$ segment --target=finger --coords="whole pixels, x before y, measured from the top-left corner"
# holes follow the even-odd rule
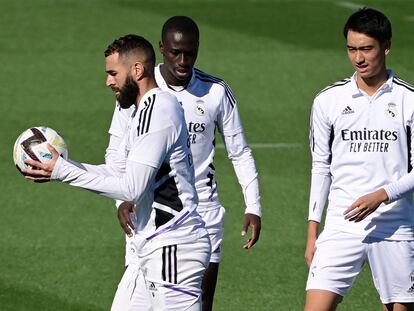
[[[251,244],[250,248],[251,247],[254,245],[255,245],[259,238],[260,233],[258,232],[260,232],[257,227],[253,227],[252,230],[251,240]]]
[[[134,217],[134,220],[137,220],[136,215],[135,209],[132,213],[129,213],[128,218],[128,224],[131,228],[131,229],[135,230],[134,223],[132,220],[131,216]]]
[[[50,181],[50,178],[45,177],[41,177],[35,176],[25,175],[25,179],[38,183],[41,183]]]
[[[345,217],[345,219],[349,219],[353,218],[357,215],[360,214],[363,209],[364,208],[360,205],[355,207],[354,207],[346,213],[344,213]],[[348,209],[350,209],[349,207]]]
[[[248,243],[246,245],[246,249],[249,249],[253,247],[256,243],[258,239],[256,238],[251,237],[248,241]]]
[[[119,220],[120,220],[120,224],[125,233],[129,237],[133,236],[132,235],[132,232],[130,227],[129,224],[130,223],[129,219],[124,217],[123,215]]]
[[[124,220],[123,223],[124,230],[126,234],[130,237],[132,236],[132,231],[131,229],[132,223],[130,219],[129,214],[125,216],[123,220]]]
[[[360,213],[355,221],[355,222],[359,222],[366,218],[369,215],[374,211],[372,210],[366,209]]]
[[[133,234],[133,230],[135,230],[134,224],[131,217],[135,217],[135,210],[132,214],[130,210],[123,210],[124,214],[125,222],[129,232],[129,236],[132,236]],[[134,211],[133,207],[132,208]]]
[[[245,245],[245,249],[248,250],[252,248],[254,246],[255,242],[254,243],[252,239],[249,239],[247,244]]]
[[[251,246],[251,242],[250,244],[251,240],[252,239],[248,239],[247,243],[243,245],[244,250],[245,249],[249,249]]]
[[[346,220],[351,221],[356,221],[358,218],[359,213],[360,215],[360,211],[358,210],[354,211],[356,212],[351,213],[345,217]]]
[[[33,169],[29,168],[23,171],[23,172],[28,175],[30,175],[34,177],[50,177],[50,172],[40,169]]]
[[[245,215],[242,227],[241,235],[244,236],[247,234],[249,223],[250,225],[250,222],[247,216]]]
[[[118,211],[118,217],[120,225],[123,230],[128,236],[132,236],[132,233],[130,228],[128,225],[128,224],[130,221],[129,217],[129,213],[128,211],[124,211],[121,207]]]
[[[356,201],[347,208],[343,214],[345,215],[351,211],[359,207],[361,203],[358,199],[357,201]]]
[[[256,243],[258,241],[260,229],[257,228],[259,227],[254,226],[250,226],[252,231],[251,237],[249,238],[247,242],[243,247],[243,248],[248,249],[252,248]]]
[[[47,146],[48,150],[52,153],[52,157],[56,157],[60,155],[59,154],[55,148],[51,145],[48,143]]]
[[[243,225],[242,227],[241,236],[246,236],[248,228],[248,225]]]
[[[348,220],[350,221],[357,222],[361,221],[364,217],[363,215],[365,215],[366,211],[366,210],[362,208],[358,208],[356,213],[352,216],[350,216]]]
[[[30,168],[26,169],[26,171],[30,169],[32,170],[36,170],[34,168],[40,169],[43,170],[47,170],[47,168],[46,164],[43,163],[38,161],[35,161],[31,159],[26,159],[24,162],[32,167],[33,168]]]

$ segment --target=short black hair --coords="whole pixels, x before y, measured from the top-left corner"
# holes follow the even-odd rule
[[[141,36],[132,34],[128,34],[117,39],[112,42],[106,49],[104,53],[105,57],[107,57],[115,53],[118,53],[120,57],[126,56],[126,55],[131,53],[144,54],[147,62],[153,67],[155,67],[155,53],[153,47],[150,42]]]
[[[191,34],[195,36],[198,42],[199,38],[199,30],[197,24],[190,17],[184,16],[173,16],[166,21],[163,26],[161,36],[162,40],[166,40],[166,34],[170,32],[179,32],[187,34]]]
[[[377,40],[382,44],[387,42],[391,40],[392,35],[392,31],[391,24],[388,18],[381,12],[377,10],[370,8],[365,7],[360,9],[349,17],[344,27],[343,32],[345,38],[347,38],[348,32],[349,30],[364,34]]]

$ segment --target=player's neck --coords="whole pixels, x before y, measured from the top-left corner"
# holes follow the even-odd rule
[[[144,97],[146,93],[153,89],[158,87],[157,83],[156,83],[155,79],[152,79],[148,78],[146,79],[142,79],[142,80],[138,82],[139,93],[137,97],[135,105],[138,106],[142,98],[143,97]]]
[[[372,77],[362,77],[358,74],[356,81],[359,89],[360,89],[370,96],[372,95],[387,81],[388,77],[387,71],[385,69],[380,73]]]

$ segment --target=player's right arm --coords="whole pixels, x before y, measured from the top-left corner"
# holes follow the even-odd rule
[[[308,225],[307,240],[305,254],[305,258],[308,265],[311,263],[316,248],[315,244],[319,233],[319,225],[321,221],[323,212],[328,195],[331,183],[330,165],[332,156],[331,151],[333,129],[320,104],[316,98],[312,108],[310,123],[310,146],[312,158],[311,184],[308,211]]]

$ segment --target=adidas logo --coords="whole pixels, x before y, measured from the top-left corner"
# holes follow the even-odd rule
[[[155,284],[152,282],[151,282],[148,289],[151,291],[157,291]]]
[[[355,111],[351,109],[348,105],[342,112],[342,115],[346,115],[355,113]]]
[[[414,293],[414,283],[408,290],[407,292],[410,293]]]

